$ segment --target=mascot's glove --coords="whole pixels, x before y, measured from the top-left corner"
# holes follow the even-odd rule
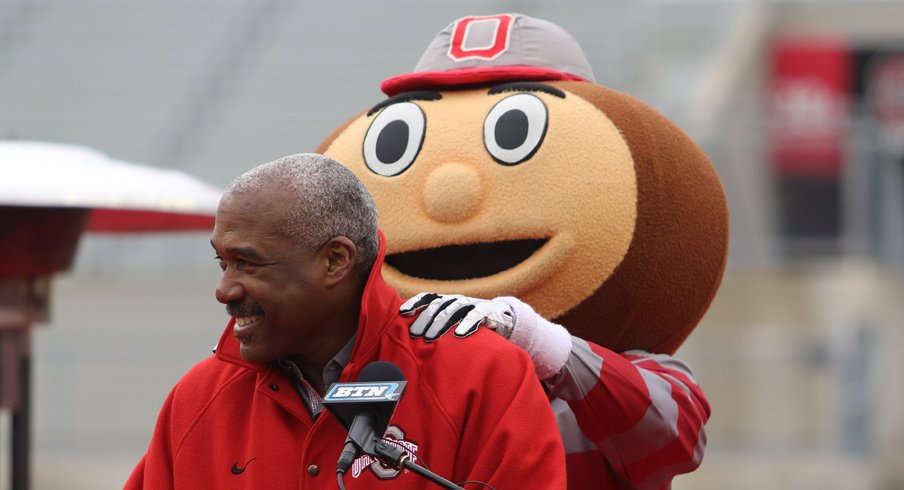
[[[400,313],[404,316],[419,315],[410,327],[410,334],[414,337],[423,337],[428,341],[435,340],[454,327],[454,336],[465,337],[474,333],[481,324],[505,337],[528,353],[534,361],[535,370],[539,379],[546,379],[558,373],[568,359],[571,349],[571,336],[563,326],[548,321],[538,314],[528,305],[513,297],[500,297],[488,300],[457,295],[440,295],[428,292],[415,295],[400,306]]]
[[[400,312],[404,317],[420,313],[409,329],[412,337],[424,337],[428,342],[436,340],[457,325],[454,331],[456,337],[465,337],[475,333],[481,324],[495,331],[507,339],[511,336],[515,321],[513,310],[505,303],[457,295],[442,295],[426,292],[413,297],[400,306]]]

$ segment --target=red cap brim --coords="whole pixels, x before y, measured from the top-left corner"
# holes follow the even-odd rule
[[[440,88],[463,85],[483,84],[489,82],[501,82],[521,80],[555,80],[586,81],[580,77],[549,68],[523,65],[514,65],[510,66],[482,67],[474,67],[443,71],[424,71],[398,75],[384,80],[381,85],[381,90],[389,97],[405,91]]]

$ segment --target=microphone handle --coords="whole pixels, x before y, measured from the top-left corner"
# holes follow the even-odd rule
[[[377,416],[369,410],[362,410],[357,412],[349,429],[348,436],[348,440],[350,440],[362,451],[369,454],[373,451],[372,447],[374,439],[383,434],[376,434],[374,428]]]
[[[340,457],[337,464],[337,473],[345,473],[361,451],[370,454],[373,450],[372,446],[376,437],[373,427],[376,417],[370,410],[362,410],[356,414],[352,423]]]
[[[341,454],[337,464],[337,473],[342,474],[346,473],[353,463],[354,459],[357,457],[359,450],[351,438],[347,438]]]

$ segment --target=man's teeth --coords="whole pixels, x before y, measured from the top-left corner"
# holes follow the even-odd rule
[[[236,324],[241,327],[249,325],[259,320],[262,316],[253,316],[251,317],[236,317]]]

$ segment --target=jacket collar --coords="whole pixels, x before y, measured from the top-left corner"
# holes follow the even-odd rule
[[[366,282],[361,301],[361,312],[353,350],[350,362],[352,369],[346,369],[343,373],[344,380],[360,370],[356,367],[368,359],[370,352],[377,346],[377,341],[393,318],[397,316],[401,300],[395,290],[386,283],[382,275],[382,268],[385,257],[385,235],[379,230],[379,248],[377,257]],[[266,372],[271,368],[268,364],[247,362],[240,354],[240,345],[233,335],[234,317],[230,319],[218,342],[215,352],[218,359],[260,372]]]

